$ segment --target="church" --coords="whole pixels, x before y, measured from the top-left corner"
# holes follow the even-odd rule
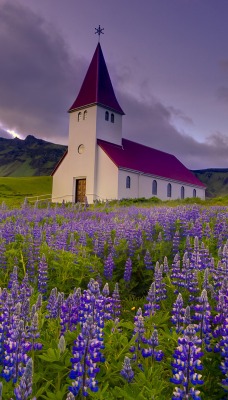
[[[187,197],[198,197],[205,200],[205,185],[173,155],[129,140],[122,137],[122,120],[124,113],[116,98],[100,43],[98,44],[77,97],[69,110],[69,136],[68,149],[55,168],[53,174],[52,202],[84,202],[86,198],[89,204],[97,201],[102,201],[126,198],[157,197],[163,200],[174,199],[183,199]]]

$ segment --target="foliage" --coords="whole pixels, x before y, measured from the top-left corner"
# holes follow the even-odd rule
[[[175,385],[182,390],[179,378],[175,377],[177,366],[174,361],[174,353],[179,358],[181,342],[186,344],[186,336],[192,328],[196,345],[202,348],[197,366],[202,369],[202,379],[189,381],[189,388],[199,390],[201,399],[225,400],[228,358],[226,346],[228,330],[227,322],[228,286],[228,208],[224,206],[207,207],[184,202],[175,208],[156,205],[152,207],[108,205],[103,209],[98,205],[85,210],[73,205],[41,208],[24,205],[19,209],[8,209],[4,204],[0,210],[0,369],[3,384],[3,399],[14,398],[21,382],[26,382],[25,375],[26,366],[31,358],[33,365],[33,394],[23,398],[52,399],[65,400],[74,382],[81,382],[77,370],[81,364],[83,381],[88,387],[85,394],[81,386],[75,398],[108,399],[173,399]],[[121,374],[126,358],[130,360],[133,378],[129,383]],[[179,293],[180,309],[177,316],[177,297]]]

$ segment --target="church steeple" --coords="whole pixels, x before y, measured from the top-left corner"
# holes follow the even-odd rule
[[[76,99],[73,104],[69,110],[71,112],[79,108],[92,105],[99,105],[110,109],[119,114],[124,115],[124,113],[117,100],[114,91],[108,71],[103,54],[100,44],[99,42],[96,49],[89,67],[82,85],[78,95]]]

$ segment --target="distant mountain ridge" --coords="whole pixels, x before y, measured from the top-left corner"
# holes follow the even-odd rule
[[[50,143],[41,139],[38,139],[31,135],[29,135],[23,140],[18,138],[8,139],[0,137],[0,176],[5,177],[34,176],[50,175],[55,166],[68,147],[62,145]]]
[[[17,138],[11,139],[0,137],[0,177],[37,176],[51,175],[51,173],[67,149],[67,146],[56,144],[40,139],[38,139],[31,135],[29,135],[23,140]],[[228,168],[211,168],[209,169],[195,170],[191,171],[207,186],[206,193],[206,197],[212,197],[228,195]]]
[[[211,197],[209,198],[228,195],[228,168],[208,168],[210,169],[195,170],[191,171],[207,186],[206,193],[206,197]]]

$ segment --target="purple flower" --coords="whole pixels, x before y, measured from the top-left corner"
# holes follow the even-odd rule
[[[130,258],[128,258],[125,265],[124,276],[125,283],[126,281],[127,283],[130,282],[131,278],[132,270],[132,262]]]
[[[126,355],[123,363],[123,367],[120,373],[123,377],[123,378],[127,380],[128,384],[129,383],[133,380],[134,376],[134,373],[131,366],[131,361]]]
[[[25,369],[25,370],[21,378],[19,385],[14,389],[14,393],[16,397],[16,400],[27,400],[30,396],[32,393],[32,389],[33,369],[33,362],[31,358],[30,358],[27,363]]]
[[[188,325],[184,332],[184,335],[178,339],[178,346],[175,351],[173,356],[174,360],[171,364],[173,368],[173,377],[169,380],[176,385],[181,386],[175,388],[172,399],[200,399],[199,395],[200,392],[194,390],[194,386],[197,385],[203,384],[202,376],[195,371],[201,371],[202,367],[200,359],[203,355],[200,347],[201,341],[196,335],[196,329],[195,325]]]
[[[107,280],[111,280],[113,275],[113,270],[115,266],[111,252],[106,259],[104,263],[104,276]]]

